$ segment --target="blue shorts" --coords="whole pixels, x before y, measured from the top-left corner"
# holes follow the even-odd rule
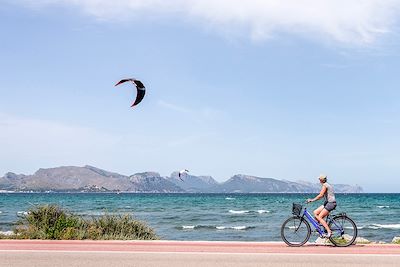
[[[324,208],[328,211],[330,212],[335,209],[337,205],[336,202],[327,202],[327,200],[324,204]]]

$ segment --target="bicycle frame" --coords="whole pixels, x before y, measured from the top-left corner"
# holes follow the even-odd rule
[[[305,206],[302,218],[303,220],[305,216],[308,220],[314,227],[318,233],[322,236],[325,232],[325,231],[324,227],[320,227],[323,226],[317,221],[314,218],[307,209]],[[335,227],[334,231],[335,230],[339,230],[342,234],[343,233],[343,229],[338,225],[336,224],[335,220],[331,220],[330,213],[327,217],[327,223],[329,224],[330,221],[332,221]],[[332,228],[331,230],[333,230]]]
[[[321,236],[322,234],[323,236],[324,232],[321,228],[321,226],[319,222],[317,222],[307,209],[305,206],[302,218],[306,217],[308,220],[314,227],[318,232]]]

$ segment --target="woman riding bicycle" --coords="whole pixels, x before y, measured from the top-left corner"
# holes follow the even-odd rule
[[[336,208],[336,200],[335,198],[333,186],[328,183],[327,182],[327,176],[325,175],[321,175],[318,177],[321,184],[322,184],[322,188],[320,192],[315,198],[311,199],[307,199],[307,202],[313,202],[320,199],[324,197],[325,201],[323,205],[322,205],[313,212],[315,217],[320,224],[323,225],[327,232],[327,234],[323,236],[327,238],[331,237],[332,233],[331,229],[329,227],[324,219],[330,212]]]

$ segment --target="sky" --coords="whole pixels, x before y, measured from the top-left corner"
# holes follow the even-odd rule
[[[0,0],[0,176],[7,172],[31,174],[40,168],[90,165],[127,175],[145,171],[156,171],[164,175],[185,168],[195,175],[211,175],[218,181],[224,181],[236,174],[243,174],[289,180],[316,182],[320,173],[327,174],[332,183],[360,184],[368,192],[399,192],[400,186],[400,100],[400,44],[400,0],[288,0],[284,1],[272,0],[115,0]],[[113,86],[118,80],[129,77],[140,79],[146,86],[146,97],[136,108],[129,107],[135,98],[135,89],[129,85]]]

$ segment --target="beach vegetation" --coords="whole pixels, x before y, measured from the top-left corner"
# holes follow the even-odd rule
[[[157,239],[154,230],[141,221],[136,220],[130,215],[124,214],[126,215],[105,215],[98,217],[86,222],[87,227],[87,233],[90,239],[122,240],[129,240],[133,239],[140,240],[152,240]]]
[[[74,214],[63,209],[56,205],[42,205],[30,209],[29,212],[20,218],[14,230],[14,234],[6,238],[29,239],[41,239],[64,240],[82,240],[86,239],[93,240],[151,240],[158,239],[154,230],[144,222],[137,220],[131,215],[127,214],[123,215],[113,215],[107,214],[97,217],[86,218]]]

